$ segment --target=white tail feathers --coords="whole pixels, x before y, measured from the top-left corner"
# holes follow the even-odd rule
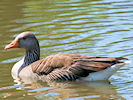
[[[126,65],[131,63],[131,61],[129,60],[125,61],[124,62],[125,66]]]
[[[131,61],[127,59],[124,59],[124,61],[123,61],[120,63],[114,65],[104,70],[92,73],[90,73],[87,77],[83,78],[85,77],[79,79],[82,79],[80,80],[91,81],[95,81],[102,80],[106,80],[112,76],[117,70],[123,66],[131,63]],[[123,59],[122,59],[122,60],[123,60]]]

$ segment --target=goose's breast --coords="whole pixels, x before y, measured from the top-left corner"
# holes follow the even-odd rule
[[[33,78],[37,78],[38,76],[38,74],[34,73],[32,70],[31,66],[30,65],[26,67],[21,70],[19,74],[19,77],[29,78],[29,79]]]
[[[12,77],[15,79],[17,79],[19,75],[19,77],[20,78],[27,78],[32,79],[33,78],[37,78],[38,76],[35,72],[34,74],[30,65],[25,67],[20,71],[20,72],[18,76],[18,71],[21,66],[22,66],[24,59],[21,60],[14,65],[12,69],[12,70],[11,74],[12,72]]]
[[[11,71],[13,79],[14,77],[15,79],[18,75],[18,71],[21,66],[22,66],[24,59],[21,60],[14,65]]]

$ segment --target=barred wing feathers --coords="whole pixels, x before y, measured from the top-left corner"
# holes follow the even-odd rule
[[[81,77],[85,77],[89,75],[89,74],[93,72],[97,72],[105,69],[112,66],[112,65],[120,63],[124,63],[121,61],[127,58],[117,58],[99,57],[92,57],[79,55],[73,54],[55,54],[57,55],[52,55],[38,61],[37,61],[30,65],[32,68],[33,72],[38,74],[42,79],[53,81],[70,81],[75,80]]]

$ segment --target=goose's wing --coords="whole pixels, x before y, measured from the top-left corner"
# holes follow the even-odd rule
[[[74,60],[82,58],[83,59],[88,58],[90,58],[85,56],[73,54],[55,54],[57,55],[52,55],[42,59],[35,62],[30,65],[32,69],[33,72],[38,74],[41,75],[46,75],[53,71],[55,69],[64,67],[72,65],[74,62],[73,63]]]
[[[105,69],[111,66],[109,65],[111,64],[99,62],[77,62],[69,66],[58,69],[56,69],[50,73],[45,77],[46,80],[55,81],[72,81],[77,79],[81,77],[85,77],[89,75],[89,73],[100,71]]]
[[[126,58],[116,58],[100,57],[90,57],[78,55],[68,54],[59,54],[57,55],[53,55],[48,57],[44,59],[43,59],[42,63],[41,61],[38,62],[41,62],[41,64],[35,67],[34,65],[33,70],[33,71],[37,73],[43,78],[43,77],[48,80],[55,81],[68,81],[76,80],[76,79],[81,77],[85,77],[89,75],[89,73],[100,71],[112,66],[112,65],[120,63],[124,63],[121,61]],[[43,74],[40,74],[41,73]]]

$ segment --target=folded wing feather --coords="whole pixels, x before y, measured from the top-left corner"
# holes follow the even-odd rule
[[[52,55],[38,61],[37,61],[30,65],[32,68],[33,72],[38,74],[39,75],[43,78],[47,79],[48,80],[60,81],[69,80],[71,81],[76,79],[80,77],[84,77],[88,75],[89,75],[89,73],[100,71],[105,69],[111,66],[112,65],[122,62],[118,61],[125,58],[117,58],[99,57],[92,57],[79,55],[73,54],[55,54],[57,55]],[[41,73],[43,74],[40,74]]]

